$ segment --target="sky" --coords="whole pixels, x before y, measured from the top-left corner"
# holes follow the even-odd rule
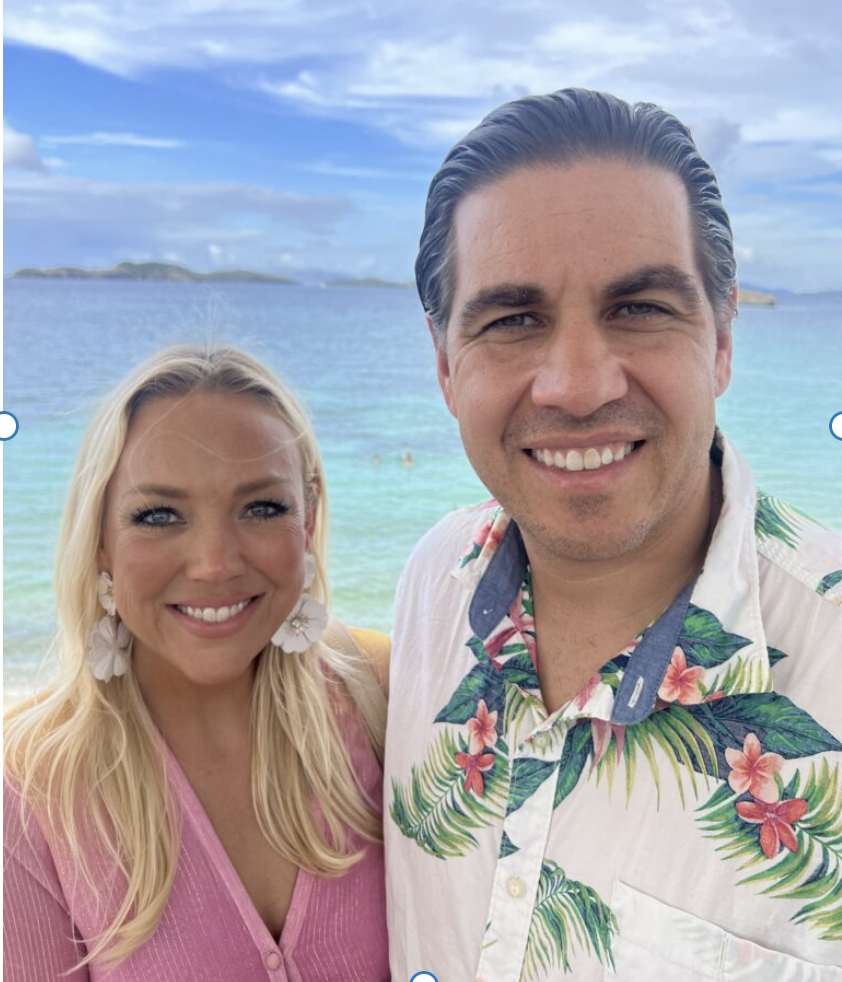
[[[691,126],[700,148],[716,168],[735,230],[740,276],[745,284],[803,292],[842,289],[842,7],[834,0],[708,0],[703,4],[674,0],[599,0],[586,4],[547,0],[496,0],[492,3],[431,0],[6,0],[4,19],[4,273],[26,265],[108,267],[124,259],[177,261],[200,271],[237,267],[311,278],[373,276],[402,281],[411,279],[428,182],[451,145],[494,107],[513,98],[574,85],[600,89],[632,101],[656,101]]]

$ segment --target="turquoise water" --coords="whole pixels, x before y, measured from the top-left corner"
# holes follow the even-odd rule
[[[418,537],[449,509],[487,496],[463,456],[456,424],[445,408],[435,378],[432,351],[417,298],[411,290],[301,287],[10,281],[5,284],[4,407],[21,421],[18,435],[4,446],[4,685],[11,695],[28,690],[50,676],[48,646],[53,627],[51,580],[53,548],[66,485],[80,435],[100,396],[136,362],[165,344],[213,339],[240,343],[284,375],[311,411],[325,461],[331,506],[331,565],[335,612],[345,620],[389,630],[392,595],[401,567]],[[842,409],[842,303],[787,301],[775,309],[744,309],[735,327],[734,381],[719,405],[719,422],[752,463],[760,486],[791,501],[823,522],[842,528],[842,443],[829,435],[829,419]],[[406,448],[416,464],[409,469],[400,462]]]

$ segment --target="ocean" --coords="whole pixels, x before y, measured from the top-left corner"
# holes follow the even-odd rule
[[[100,397],[136,363],[160,347],[177,342],[219,340],[243,346],[285,376],[311,413],[325,462],[331,517],[330,564],[334,612],[349,623],[389,630],[394,587],[405,559],[422,533],[451,509],[489,497],[464,457],[456,424],[447,411],[436,382],[431,344],[415,292],[400,288],[276,286],[10,280],[5,283],[4,409],[16,414],[21,428],[4,447],[4,684],[7,700],[30,691],[51,677],[54,621],[51,582],[55,540],[67,483],[82,431]],[[752,464],[759,487],[783,497],[826,524],[842,529],[842,442],[832,437],[828,421],[842,409],[842,302],[818,299],[786,299],[775,308],[744,308],[735,326],[734,380],[718,406],[719,423]],[[415,466],[406,467],[401,459],[408,450]]]

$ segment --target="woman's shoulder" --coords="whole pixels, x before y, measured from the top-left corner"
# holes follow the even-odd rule
[[[323,640],[335,656],[327,659],[324,665],[327,678],[339,682],[339,689],[333,689],[333,710],[356,768],[360,752],[366,757],[373,751],[378,762],[382,762],[386,717],[386,694],[388,683],[389,638],[379,632],[358,628],[351,629],[332,619]]]
[[[20,786],[15,778],[4,774],[3,787],[3,824],[4,880],[7,887],[14,884],[19,876],[34,879],[54,897],[61,897],[62,891],[51,844],[48,838],[48,823],[38,821],[34,810],[21,795]]]
[[[389,664],[391,648],[391,642],[389,636],[381,632],[368,628],[350,627],[350,632],[359,648],[366,657],[374,675],[385,697],[388,697],[389,675]]]

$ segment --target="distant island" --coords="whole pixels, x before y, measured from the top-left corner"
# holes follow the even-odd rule
[[[72,266],[60,266],[49,268],[25,267],[17,270],[10,278],[15,279],[106,280],[115,280],[145,282],[198,283],[258,283],[292,285],[302,285],[300,280],[285,276],[239,269],[220,270],[209,273],[199,273],[181,265],[161,262],[136,262],[124,261],[106,270],[95,270]],[[325,288],[359,287],[401,289],[414,287],[414,281],[402,282],[370,277],[352,278],[322,279],[318,285]],[[738,303],[744,306],[775,306],[778,300],[773,293],[752,289],[740,289]]]
[[[326,287],[374,287],[397,288],[415,288],[415,281],[400,282],[368,277],[369,278],[326,280],[321,282],[319,286]]]
[[[744,289],[740,288],[738,292],[738,305],[743,306],[774,306],[778,303],[774,294],[751,289]]]
[[[191,282],[260,283],[295,285],[298,281],[288,277],[237,269],[216,271],[209,273],[199,273],[177,264],[154,262],[122,262],[107,270],[93,270],[70,266],[62,266],[43,269],[34,267],[25,267],[16,271],[11,278],[18,279],[128,280],[143,282]]]

